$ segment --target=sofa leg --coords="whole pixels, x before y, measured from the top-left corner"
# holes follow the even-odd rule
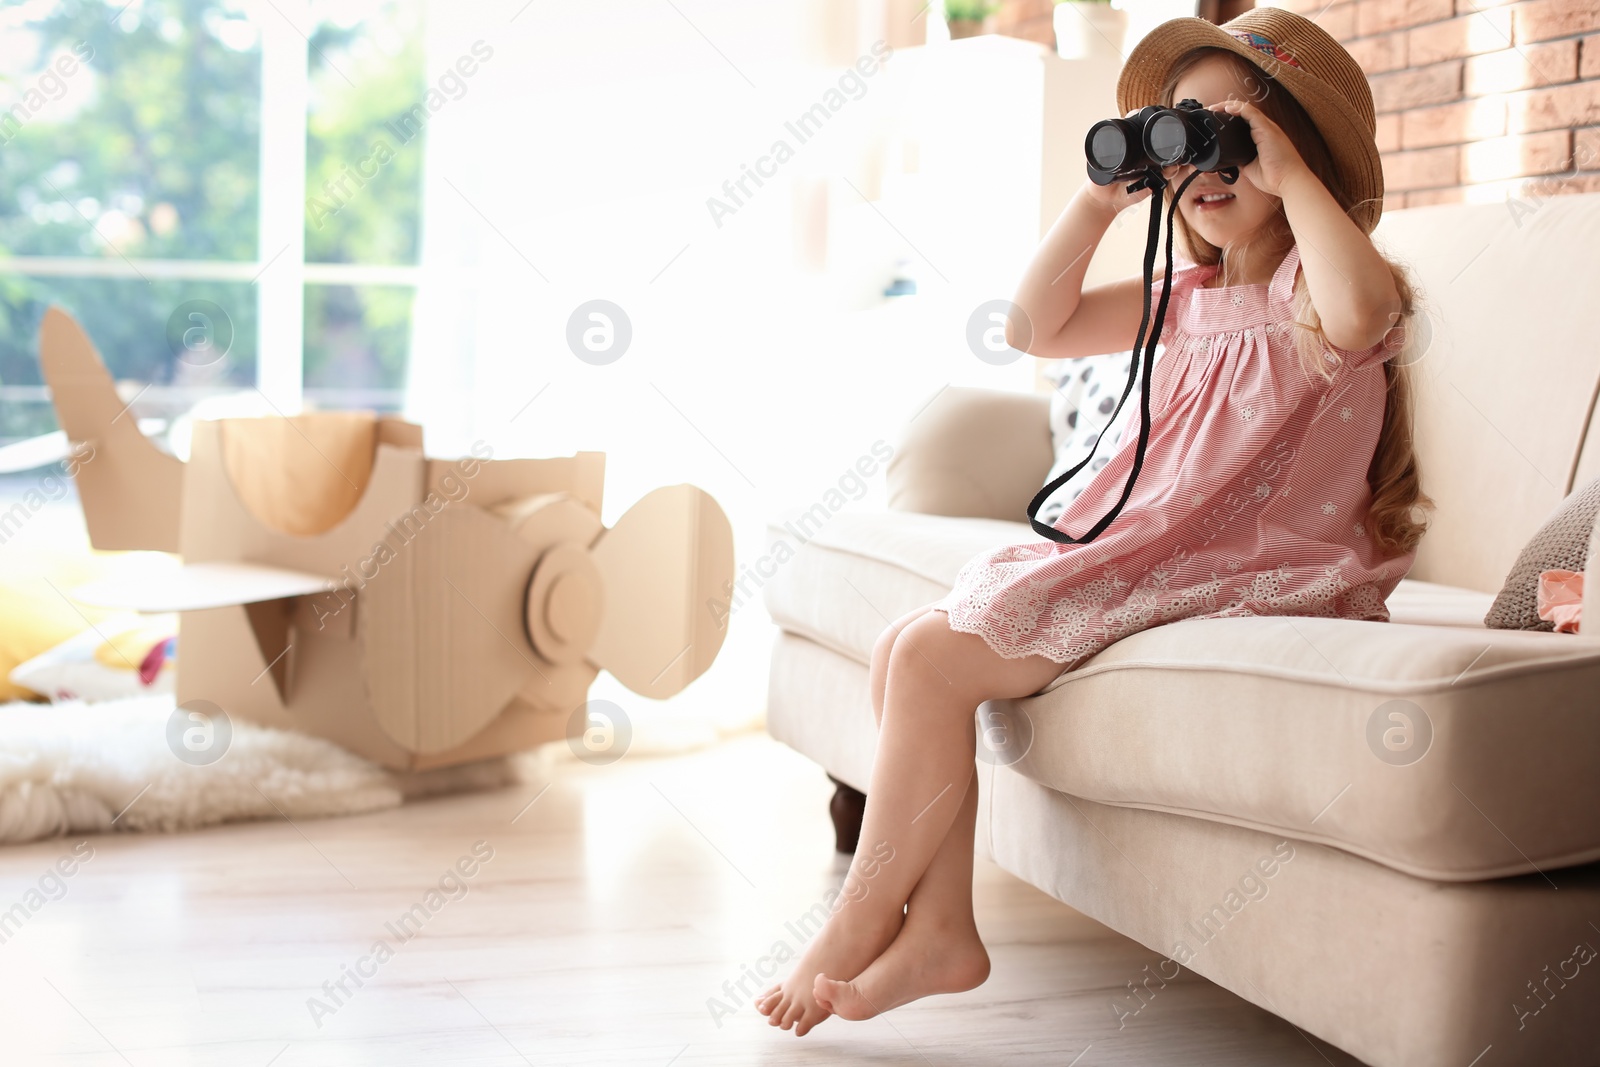
[[[854,854],[858,845],[864,814],[865,794],[829,775],[829,780],[835,784],[836,790],[830,802],[830,811],[836,834],[836,850],[841,853]]]

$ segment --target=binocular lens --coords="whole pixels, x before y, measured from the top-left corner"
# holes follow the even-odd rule
[[[1130,160],[1130,140],[1123,123],[1116,120],[1099,122],[1092,132],[1089,141],[1089,157],[1094,165],[1108,171],[1121,169]]]
[[[1180,114],[1169,111],[1152,118],[1146,129],[1146,146],[1153,159],[1162,166],[1170,166],[1184,162],[1188,154],[1190,135],[1188,124]]]
[[[1248,123],[1238,116],[1217,114],[1186,98],[1170,109],[1151,104],[1123,118],[1104,119],[1092,126],[1085,140],[1089,179],[1102,186],[1118,181],[1138,181],[1152,169],[1191,163],[1197,170],[1222,172],[1224,181],[1231,182],[1238,178],[1238,169],[1256,158],[1256,150]]]

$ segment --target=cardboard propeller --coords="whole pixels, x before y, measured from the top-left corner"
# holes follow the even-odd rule
[[[651,491],[607,530],[593,510],[567,493],[540,494],[491,510],[460,506],[440,513],[420,537],[359,594],[370,640],[388,647],[392,655],[367,659],[367,681],[384,732],[416,751],[436,751],[465,741],[514,698],[533,706],[571,710],[582,704],[597,672],[606,669],[640,696],[663,699],[680,691],[710,666],[726,633],[706,607],[731,572],[732,532],[715,500],[694,486],[680,485]],[[428,716],[428,706],[450,702],[450,716]],[[314,613],[339,595],[312,599]],[[410,664],[409,673],[392,670],[393,660]]]
[[[579,732],[588,688],[601,668],[644,697],[662,698],[676,694],[711,666],[726,634],[713,604],[733,575],[732,527],[712,496],[689,484],[649,492],[607,530],[600,518],[604,455],[494,461],[486,447],[456,461],[425,458],[418,426],[354,411],[196,423],[187,464],[159,451],[126,416],[103,364],[76,321],[53,307],[41,327],[41,361],[64,431],[88,459],[74,471],[95,547],[177,550],[183,562],[172,570],[80,589],[79,598],[134,609],[180,612],[178,699],[211,701],[229,714],[324,736],[388,766],[420,768],[482,758]]]

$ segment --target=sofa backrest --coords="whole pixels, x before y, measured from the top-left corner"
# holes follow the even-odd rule
[[[1410,577],[1496,592],[1521,548],[1568,492],[1600,474],[1600,428],[1593,419],[1600,369],[1600,194],[1540,197],[1534,187],[1493,203],[1419,208],[1386,214],[1375,235],[1380,248],[1408,267],[1426,302],[1431,342],[1422,356],[1410,356],[1417,389],[1416,442],[1424,488],[1437,505]]]

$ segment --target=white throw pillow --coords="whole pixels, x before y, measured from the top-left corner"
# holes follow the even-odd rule
[[[94,702],[174,692],[176,615],[114,616],[11,670],[10,681],[56,702],[76,700]]]
[[[1126,428],[1132,423],[1140,401],[1138,383],[1112,425],[1107,425],[1126,383],[1133,355],[1132,351],[1060,360],[1045,370],[1054,387],[1051,398],[1050,421],[1055,459],[1046,484],[1086,458],[1102,433],[1104,437],[1092,462],[1049,496],[1037,515],[1039,520],[1052,525],[1116,451]],[[1155,358],[1158,363],[1166,348],[1158,343]]]

